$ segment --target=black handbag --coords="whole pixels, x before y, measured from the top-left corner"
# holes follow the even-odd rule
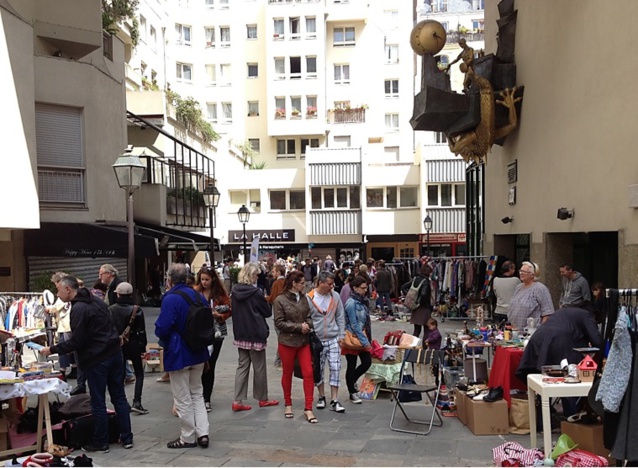
[[[311,330],[309,334],[309,339],[311,350],[312,359],[313,367],[313,379],[316,384],[321,380],[320,368],[321,370],[320,364],[321,356],[323,349],[323,345],[321,341],[316,334],[315,330]],[[297,358],[295,358],[294,365],[293,375],[298,378],[303,379],[300,366]]]
[[[401,402],[409,402],[420,401],[422,400],[422,396],[420,392],[407,390],[401,390],[398,394],[398,400]],[[402,384],[409,384],[416,385],[416,382],[413,376],[409,374],[404,374],[402,380]]]

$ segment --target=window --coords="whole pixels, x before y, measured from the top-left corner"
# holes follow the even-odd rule
[[[349,187],[311,187],[311,209],[315,210],[324,209],[360,209],[360,188],[357,186]]]
[[[399,130],[399,114],[393,113],[391,114],[385,114],[385,124],[386,132],[398,132]]]
[[[230,47],[231,36],[230,35],[230,27],[226,26],[222,26],[221,28],[220,26],[220,47]]]
[[[385,10],[384,13],[385,24],[388,29],[397,29],[399,25],[399,12],[396,10]]]
[[[250,145],[253,150],[254,151],[258,153],[260,152],[260,140],[259,138],[256,138],[252,139],[248,139],[248,141]]]
[[[398,45],[394,44],[395,45],[386,45],[385,48],[385,55],[386,63],[397,63],[399,62],[398,53]]]
[[[386,157],[387,160],[398,161],[399,159],[399,147],[397,146],[392,146],[390,147],[384,147],[384,153]]]
[[[355,27],[334,27],[333,32],[333,46],[346,46],[355,45]]]
[[[258,213],[261,211],[261,204],[260,189],[250,189],[248,190],[229,190],[229,197],[231,205],[230,210],[234,213],[243,205],[250,207],[251,212]]]
[[[483,32],[484,30],[484,20],[480,19],[476,20],[472,20],[472,27],[475,32]]]
[[[305,210],[305,192],[302,190],[270,190],[270,210]]]
[[[205,29],[205,33],[206,47],[215,47],[215,28],[213,27],[206,27]]]
[[[432,0],[431,2],[432,12],[447,12],[448,10],[448,0]]]
[[[284,58],[276,57],[275,59],[274,57],[275,65],[275,75],[276,79],[285,79],[285,62]]]
[[[350,84],[349,64],[334,64],[334,84]]]
[[[334,147],[339,148],[347,148],[351,146],[351,136],[347,135],[348,136],[335,136],[333,141],[334,143]]]
[[[222,9],[228,9],[229,7],[229,0],[219,0],[219,8]]]
[[[247,66],[248,74],[248,78],[257,78],[258,76],[258,64],[256,63],[248,63]]]
[[[232,72],[231,65],[232,64],[221,64],[220,67],[220,85],[223,86],[230,86],[232,81],[231,70]]]
[[[290,61],[290,79],[300,79],[301,77],[301,57],[298,56],[294,57],[291,56],[289,59]]]
[[[216,84],[216,68],[215,64],[208,64],[205,66],[206,70],[206,81],[207,79],[206,85],[209,86],[215,86]]]
[[[35,123],[38,173],[38,192],[40,204],[52,203],[84,205],[85,201],[84,175],[85,175],[82,109],[35,103]]]
[[[293,139],[277,139],[277,159],[294,159],[296,156],[296,141]]]
[[[178,81],[188,82],[192,82],[192,64],[187,64],[176,62],[176,76]]]
[[[275,100],[275,117],[279,119],[285,119],[286,115],[286,101],[285,97],[276,97]]]
[[[442,132],[435,132],[435,143],[440,144],[447,144],[447,139],[444,133]]]
[[[316,18],[314,17],[306,17],[305,20],[306,35],[306,39],[312,39],[316,38]]]
[[[232,123],[232,103],[228,102],[223,102],[222,104],[223,118],[223,123]]]
[[[397,79],[387,79],[389,80],[385,80],[384,84],[385,90],[385,97],[388,98],[394,98],[399,96],[399,80]]]
[[[284,37],[284,20],[279,18],[273,20],[274,22],[274,29],[273,38],[277,40],[282,40]]]
[[[248,101],[248,116],[250,117],[255,116],[259,116],[259,102],[257,101]]]
[[[337,109],[347,109],[349,106],[350,108],[350,101],[334,101],[334,108]]]
[[[180,45],[191,46],[191,27],[176,23],[175,27],[177,38],[177,44]]]
[[[307,118],[316,118],[317,114],[317,96],[306,96],[306,114]]]
[[[247,39],[257,39],[257,25],[247,25]]]
[[[306,59],[306,78],[317,78],[317,58],[314,56],[307,56]]]
[[[209,8],[213,8],[214,6],[214,0],[205,0],[205,5]]]
[[[290,39],[293,40],[299,40],[301,35],[300,34],[300,18],[298,17],[292,17],[289,19]]]
[[[370,188],[366,189],[366,206],[369,208],[384,208],[389,209],[418,207],[418,187],[412,186],[389,186],[382,188]]]
[[[291,115],[294,117],[300,117],[301,115],[301,97],[299,96],[291,96]]]
[[[438,59],[437,62],[437,66],[439,70],[446,70],[449,65],[450,61],[448,56],[446,55],[442,55],[435,57]]]
[[[484,10],[484,5],[485,1],[483,0],[473,0],[472,3],[472,9],[477,10]]]
[[[439,206],[443,207],[458,206],[465,206],[465,184],[432,184],[427,186],[427,195],[428,199],[427,202],[428,206]]]
[[[442,26],[446,32],[447,33],[449,33],[449,22],[447,21],[442,21],[440,22]]]
[[[139,24],[139,28],[140,40],[145,43],[146,43],[147,39],[147,21],[145,17],[141,15],[140,14]]]
[[[215,103],[207,103],[207,120],[212,123],[217,123],[218,120],[217,115],[217,104]]]
[[[314,138],[308,139],[303,137],[300,141],[301,151],[301,155],[305,157],[306,151],[306,147],[309,146],[312,148],[318,148],[319,146],[319,140],[318,138]]]
[[[150,37],[149,41],[151,49],[155,52],[157,45],[157,34],[156,30],[152,25],[150,28]]]

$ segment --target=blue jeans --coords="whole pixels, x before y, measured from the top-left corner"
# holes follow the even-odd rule
[[[108,419],[106,409],[106,389],[108,389],[111,400],[116,412],[116,418],[122,443],[128,443],[133,441],[133,436],[131,431],[130,410],[124,389],[123,364],[122,353],[119,351],[90,367],[84,369],[88,382],[92,412],[95,425],[93,439],[93,443],[97,445],[108,445],[109,441]]]
[[[387,306],[390,313],[391,311],[392,313],[392,305],[391,296],[390,292],[385,292],[381,293],[377,292],[378,294],[377,300],[376,302],[376,306],[383,309],[384,303],[385,300],[385,306]]]

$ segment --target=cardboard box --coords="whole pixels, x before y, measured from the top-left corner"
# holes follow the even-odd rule
[[[603,446],[603,423],[593,424],[572,423],[565,421],[561,421],[561,432],[568,435],[578,446],[578,448],[607,458],[611,467],[615,464],[615,460],[609,456],[611,452]]]
[[[456,402],[457,408],[457,417],[471,430],[474,435],[488,435],[509,434],[509,419],[507,403],[504,399],[494,402],[475,401],[458,391]]]
[[[164,372],[163,361],[163,349],[158,343],[152,343],[147,345],[147,350],[145,362],[146,366],[146,372],[156,372],[154,371]]]

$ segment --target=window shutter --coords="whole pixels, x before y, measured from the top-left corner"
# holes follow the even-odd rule
[[[79,168],[83,168],[83,154],[81,109],[75,108],[36,103],[36,129],[37,161],[39,166],[55,166]]]

